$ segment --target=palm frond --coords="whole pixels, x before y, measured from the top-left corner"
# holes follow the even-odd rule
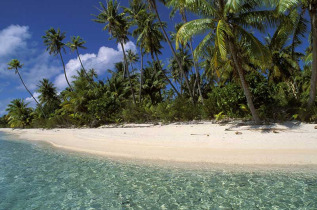
[[[179,43],[187,43],[194,35],[201,34],[205,33],[207,30],[210,30],[214,28],[214,20],[207,18],[205,19],[200,19],[194,20],[184,24],[179,30],[177,33],[176,38],[176,47],[178,50],[179,46]]]
[[[219,51],[221,55],[222,59],[226,59],[227,55],[227,52],[226,39],[233,36],[233,34],[230,28],[226,23],[225,21],[221,20],[220,20],[217,25],[216,34],[216,45],[219,49]]]
[[[241,27],[239,26],[237,26],[237,31],[238,29],[239,34],[241,34],[241,40],[247,44],[248,44],[250,52],[260,60],[264,63],[268,62],[267,59],[270,58],[268,49],[251,33],[250,33]]]

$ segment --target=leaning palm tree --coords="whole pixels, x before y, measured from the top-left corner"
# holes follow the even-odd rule
[[[90,84],[93,84],[93,81],[90,81],[90,78],[82,62],[79,52],[78,48],[84,49],[88,49],[83,45],[86,43],[80,36],[72,36],[71,39],[71,41],[66,44],[71,50],[72,52],[76,52],[77,56],[85,75],[90,82]]]
[[[244,67],[247,62],[241,55],[241,45],[248,49],[249,55],[265,64],[270,51],[251,33],[246,30],[246,27],[252,27],[264,33],[266,26],[273,26],[277,21],[274,17],[274,11],[264,10],[260,10],[262,1],[254,0],[250,1],[244,0],[233,0],[229,1],[221,0],[206,1],[202,0],[196,1],[189,1],[188,7],[194,12],[204,16],[200,19],[194,20],[184,24],[179,30],[176,38],[177,40],[177,48],[179,43],[187,43],[194,35],[201,34],[205,34],[206,31],[209,31],[205,37],[198,46],[195,53],[204,50],[206,46],[213,42],[222,60],[227,60],[229,57],[233,62],[234,68],[237,72],[250,110],[254,121],[258,124],[261,122],[253,103],[253,98],[245,78],[245,72]]]
[[[131,92],[132,94],[134,104],[136,104],[135,96],[132,83],[130,76],[127,59],[126,53],[124,45],[128,40],[128,33],[129,25],[124,13],[119,13],[119,5],[117,1],[118,0],[112,1],[114,0],[106,0],[107,4],[106,6],[102,3],[100,1],[100,5],[101,9],[99,9],[99,14],[94,17],[96,17],[95,22],[100,23],[106,24],[103,30],[108,30],[111,36],[110,39],[114,38],[121,46],[123,54],[124,60],[124,75],[127,75],[129,80]]]
[[[316,98],[317,78],[317,0],[274,0],[277,4],[277,10],[282,13],[288,12],[294,10],[297,12],[299,11],[299,16],[304,16],[305,12],[308,12],[310,20],[311,26],[312,51],[312,72],[310,84],[310,91],[308,103],[308,108],[311,108],[315,103]]]
[[[182,67],[181,61],[177,58],[177,56],[176,52],[168,35],[166,31],[164,26],[165,26],[163,22],[161,21],[160,16],[158,12],[157,4],[156,0],[147,0],[148,3],[150,7],[154,12],[160,24],[160,27],[163,33],[165,39],[168,44],[177,63],[181,72],[185,78],[185,82],[188,90],[189,90],[190,97],[193,99],[193,94],[190,87],[188,79],[185,75],[185,73]],[[167,2],[164,0],[160,0],[161,2],[165,4]]]
[[[40,104],[30,91],[25,84],[19,71],[20,68],[22,68],[23,64],[21,64],[19,60],[15,59],[11,60],[8,64],[8,69],[11,70],[15,70],[15,74],[19,74],[18,75],[23,85],[28,92],[37,104],[38,106],[41,110],[44,117],[46,118],[46,116],[43,110],[41,105]]]
[[[63,42],[63,41],[65,38],[65,32],[61,32],[60,29],[57,29],[57,31],[53,28],[49,28],[51,29],[47,30],[45,36],[41,36],[44,40],[44,44],[45,44],[47,48],[46,50],[50,53],[48,54],[53,54],[54,56],[59,55],[63,65],[64,72],[65,78],[70,89],[72,92],[72,88],[69,82],[67,77],[65,64],[63,58],[61,51],[63,50],[65,53],[65,45]]]

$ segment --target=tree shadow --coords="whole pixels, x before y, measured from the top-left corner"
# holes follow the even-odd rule
[[[230,126],[226,129],[224,130],[229,131],[246,130],[250,131],[254,131],[264,133],[272,133],[270,132],[277,133],[282,132],[284,131],[296,129],[300,127],[301,126],[301,122],[295,121],[288,121],[290,122],[277,123],[273,123],[267,124],[257,125],[251,122],[241,122],[226,124],[228,127],[228,125]]]

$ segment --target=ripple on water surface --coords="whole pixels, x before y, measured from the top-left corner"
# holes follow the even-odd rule
[[[0,140],[0,209],[131,209],[262,209],[317,209],[317,173],[271,171],[267,172],[253,171],[248,172],[223,170],[189,170],[131,164],[125,164],[105,159],[83,156],[23,142]]]

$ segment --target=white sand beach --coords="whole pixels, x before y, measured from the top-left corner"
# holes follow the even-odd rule
[[[213,124],[209,122],[202,123],[189,124],[152,125],[150,124],[127,124],[123,126],[103,126],[102,128],[90,129],[54,129],[50,130],[40,129],[0,129],[0,131],[15,135],[22,140],[43,141],[51,144],[56,147],[75,151],[88,153],[111,157],[147,160],[174,161],[180,162],[203,163],[270,165],[317,165],[317,129],[315,129],[316,124],[298,124],[294,123],[276,124],[269,126],[260,126],[229,124],[225,125]]]

